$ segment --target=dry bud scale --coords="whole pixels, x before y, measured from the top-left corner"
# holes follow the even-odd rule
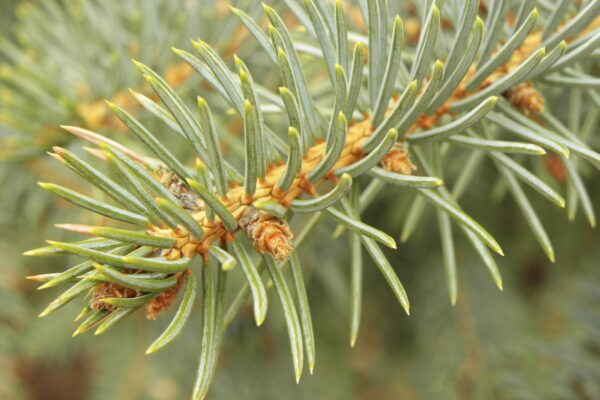
[[[561,207],[566,203],[556,190],[505,154],[543,155],[548,150],[559,154],[566,164],[576,156],[599,168],[600,156],[547,112],[541,93],[532,87],[534,80],[548,86],[588,84],[597,89],[599,81],[583,72],[596,40],[600,2],[591,0],[553,32],[536,29],[539,12],[521,7],[514,26],[504,26],[504,19],[491,19],[501,2],[494,2],[488,12],[489,28],[478,16],[479,0],[455,1],[460,13],[451,24],[440,25],[440,11],[435,1],[421,10],[424,21],[413,57],[403,53],[403,25],[399,16],[389,25],[386,0],[367,0],[365,14],[366,37],[352,32],[355,45],[351,58],[348,49],[349,29],[341,0],[333,8],[321,0],[305,0],[304,9],[294,8],[299,20],[312,23],[305,35],[313,35],[320,48],[304,43],[297,47],[277,11],[264,5],[270,29],[266,33],[241,10],[232,9],[281,73],[280,97],[258,85],[244,61],[236,57],[234,73],[207,43],[195,41],[196,55],[175,48],[175,52],[215,88],[244,120],[244,173],[240,173],[225,158],[210,107],[204,99],[198,98],[199,119],[160,76],[143,64],[135,63],[163,104],[143,102],[144,107],[170,125],[197,152],[196,170],[185,167],[145,126],[117,105],[109,104],[118,118],[150,149],[158,160],[147,158],[107,138],[81,128],[65,127],[67,131],[97,146],[89,151],[107,163],[118,179],[111,178],[66,149],[56,147],[51,155],[105,193],[116,205],[85,196],[64,187],[45,183],[40,185],[75,204],[105,216],[142,227],[137,231],[69,224],[61,228],[98,237],[74,243],[50,242],[50,246],[30,251],[29,255],[76,254],[87,260],[57,275],[35,277],[45,282],[43,288],[76,281],[41,314],[46,315],[87,291],[94,291],[79,317],[84,319],[76,334],[95,328],[101,334],[143,305],[150,320],[174,302],[179,291],[185,292],[172,322],[147,351],[152,353],[172,341],[185,325],[197,290],[203,295],[203,338],[194,398],[204,398],[213,376],[223,331],[241,304],[236,301],[226,312],[224,307],[227,276],[236,264],[248,282],[241,292],[250,290],[257,324],[263,323],[267,310],[266,286],[259,274],[267,268],[284,311],[297,381],[300,377],[306,357],[311,374],[315,363],[314,337],[296,250],[318,218],[327,216],[348,230],[353,257],[362,257],[362,246],[368,252],[407,314],[410,309],[405,289],[377,243],[393,248],[397,245],[389,235],[361,221],[360,213],[385,183],[408,188],[418,195],[402,236],[405,240],[418,222],[425,201],[437,208],[450,298],[453,304],[458,296],[451,224],[457,225],[466,235],[499,287],[503,287],[500,273],[488,248],[503,255],[497,240],[460,208],[458,201],[464,189],[450,191],[442,185],[442,158],[451,146],[487,152],[549,258],[554,259],[553,247],[521,187],[523,182]],[[325,65],[332,87],[326,110],[311,97],[311,78],[301,62],[299,50]],[[270,128],[264,112],[268,108],[289,119],[288,143]],[[585,187],[577,183],[575,201],[581,202],[591,224],[595,219]],[[292,232],[288,220],[299,214],[312,214],[312,221],[303,232]],[[445,64],[435,60],[439,35],[448,35]],[[288,265],[293,271],[297,305],[280,270]],[[364,201],[357,200],[356,180],[372,180]],[[194,258],[202,261],[202,287],[198,289],[191,265]],[[351,344],[356,340],[360,311],[353,301]],[[499,139],[507,132],[525,139],[527,143]],[[569,164],[570,178],[580,183],[577,167]],[[466,186],[469,179],[468,171],[456,181]],[[370,51],[365,75],[365,43]],[[502,44],[499,39],[505,31],[511,33]],[[592,90],[590,96],[598,102],[598,95]],[[222,268],[210,267],[214,259]]]

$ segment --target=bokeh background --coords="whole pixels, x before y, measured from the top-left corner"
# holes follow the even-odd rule
[[[249,306],[243,310],[227,332],[211,399],[600,399],[600,233],[590,228],[581,216],[570,224],[564,212],[535,196],[531,198],[555,246],[557,260],[553,265],[545,258],[511,198],[494,189],[492,166],[485,163],[463,204],[465,209],[495,235],[508,255],[498,261],[504,280],[504,292],[499,292],[465,241],[458,238],[459,295],[456,307],[449,305],[435,216],[429,208],[410,241],[388,254],[411,299],[411,317],[404,314],[374,265],[366,260],[361,333],[354,349],[349,347],[349,260],[345,240],[332,240],[333,224],[324,222],[301,250],[317,342],[317,364],[314,376],[305,373],[299,385],[294,382],[286,329],[278,310],[271,311],[264,326],[256,329]],[[130,60],[134,57],[160,71],[182,96],[211,96],[210,89],[174,56],[170,46],[190,48],[189,39],[199,37],[216,47],[223,56],[242,55],[258,71],[266,63],[221,0],[0,0],[0,371],[0,399],[182,399],[190,396],[200,343],[199,305],[188,328],[169,348],[149,357],[143,352],[169,321],[172,310],[152,323],[139,314],[99,338],[89,334],[71,338],[79,305],[72,304],[42,320],[37,315],[58,291],[41,292],[24,276],[59,271],[74,263],[66,258],[25,258],[21,252],[41,245],[46,238],[71,239],[52,225],[59,222],[103,223],[42,191],[36,181],[71,182],[72,176],[44,153],[56,143],[82,154],[81,145],[58,129],[61,124],[81,125],[139,147],[109,114],[102,100],[109,99],[123,105],[159,131],[161,126],[135,105],[128,87],[149,95]],[[390,190],[375,200],[364,219],[397,237],[414,198],[405,192]],[[596,206],[600,197],[600,177],[597,173],[587,184]],[[234,2],[252,15],[261,15],[258,1]],[[241,124],[225,119],[218,122],[234,135],[241,132]],[[261,82],[277,81],[277,75],[264,70]],[[189,155],[182,142],[176,152],[184,159]],[[226,105],[214,102],[224,116]],[[561,93],[550,101],[561,102]]]

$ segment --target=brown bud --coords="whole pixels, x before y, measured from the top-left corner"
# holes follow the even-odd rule
[[[240,227],[245,230],[252,241],[254,247],[259,253],[272,255],[275,259],[282,260],[286,260],[293,249],[292,242],[293,234],[287,222],[280,218],[264,212],[256,210],[253,206],[248,208],[244,215],[240,220]]]
[[[157,315],[171,306],[176,298],[183,285],[191,273],[191,268],[185,271],[176,275],[177,279],[176,285],[162,292],[147,304],[146,309],[146,318],[152,320],[156,319]]]
[[[389,171],[405,175],[410,175],[416,168],[410,159],[408,151],[403,146],[399,144],[395,144],[391,151],[388,153],[380,163],[383,168]]]
[[[545,164],[546,168],[549,172],[554,178],[557,182],[562,183],[567,179],[567,173],[564,165],[561,159],[558,155],[552,153],[545,157]]]
[[[522,110],[528,115],[537,114],[543,111],[544,107],[544,100],[542,96],[533,85],[531,82],[525,82],[514,87],[508,90],[505,94],[506,99],[513,105]]]
[[[116,307],[101,300],[108,298],[131,298],[141,296],[143,292],[136,290],[123,287],[115,283],[110,283],[104,282],[96,286],[91,303],[91,307],[95,310],[100,311],[105,310],[111,312],[116,311]],[[167,309],[175,300],[180,290],[191,272],[189,269],[176,275],[177,279],[177,284],[171,288],[164,291],[152,299],[147,305],[146,317],[153,320],[161,312]]]
[[[96,286],[91,302],[91,307],[95,310],[99,311],[104,310],[112,312],[117,308],[101,300],[106,298],[129,298],[138,296],[139,292],[135,290],[123,287],[114,283],[103,282]]]

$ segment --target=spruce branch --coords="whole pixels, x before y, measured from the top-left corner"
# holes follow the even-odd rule
[[[71,243],[49,241],[52,246],[30,251],[28,255],[73,254],[89,260],[58,275],[49,276],[42,288],[78,280],[41,314],[45,316],[92,288],[94,293],[86,305],[77,335],[95,328],[101,334],[145,304],[147,317],[152,319],[175,302],[179,291],[185,287],[179,308],[165,332],[148,349],[149,354],[168,344],[180,333],[187,321],[198,289],[203,297],[202,343],[193,397],[204,399],[213,380],[223,333],[242,303],[252,295],[255,323],[261,326],[267,314],[267,288],[260,274],[266,269],[281,303],[289,336],[295,379],[300,380],[305,358],[312,374],[316,357],[310,309],[296,249],[322,214],[350,230],[352,289],[351,345],[355,343],[359,329],[363,246],[405,312],[409,313],[409,297],[397,274],[377,242],[396,249],[392,236],[363,222],[361,214],[374,195],[389,184],[418,195],[401,234],[404,242],[417,225],[427,203],[436,209],[451,304],[455,304],[459,295],[454,224],[463,232],[501,290],[503,281],[489,249],[503,256],[499,242],[463,209],[458,200],[465,194],[480,158],[470,158],[453,189],[444,186],[446,153],[457,148],[471,155],[478,150],[491,159],[548,257],[554,260],[554,249],[519,180],[563,208],[565,198],[547,182],[523,166],[521,156],[541,156],[548,150],[562,155],[574,192],[594,225],[593,207],[574,161],[582,159],[600,166],[600,155],[552,116],[542,100],[528,105],[516,90],[527,90],[542,97],[536,85],[595,90],[598,79],[583,71],[599,42],[596,34],[578,37],[589,26],[598,25],[597,0],[588,3],[556,33],[534,29],[541,13],[536,9],[520,17],[510,37],[500,44],[506,30],[503,15],[512,10],[507,2],[495,2],[488,17],[488,32],[476,12],[478,1],[467,1],[451,29],[441,25],[441,2],[428,2],[423,11],[424,24],[414,52],[405,52],[402,20],[397,15],[389,25],[386,0],[366,0],[366,38],[352,31],[338,1],[334,10],[322,0],[306,0],[303,7],[292,8],[308,32],[291,32],[276,9],[263,5],[270,26],[267,34],[241,10],[231,9],[264,49],[281,79],[277,93],[257,83],[260,73],[234,55],[235,73],[213,47],[201,40],[192,41],[198,56],[174,48],[174,52],[198,72],[236,112],[243,125],[243,173],[226,156],[208,99],[196,98],[197,113],[191,110],[183,96],[152,68],[134,60],[135,65],[163,105],[134,92],[139,102],[185,140],[197,158],[196,169],[189,168],[167,149],[167,145],[123,108],[110,103],[111,110],[159,160],[144,157],[117,142],[78,128],[65,129],[96,146],[90,151],[108,166],[115,180],[63,147],[55,147],[52,156],[120,204],[118,208],[61,186],[43,183],[45,188],[82,207],[114,219],[144,226],[144,231],[70,224],[60,227],[101,239]],[[240,270],[247,282],[225,314],[227,276]],[[295,239],[290,218],[302,218],[302,214],[311,214],[307,230]],[[286,123],[287,143],[280,137],[266,112],[267,108]],[[325,95],[316,96],[318,72],[330,78]],[[203,265],[201,290],[193,277],[194,259]],[[350,37],[355,43],[349,80],[346,74]],[[373,186],[361,193],[355,186],[359,180],[370,180]],[[447,47],[446,66],[436,59],[439,47]],[[302,43],[303,36],[315,35],[318,49]],[[292,269],[292,290],[281,270],[288,266]],[[524,143],[505,140],[506,133],[528,140]],[[546,16],[552,29],[556,29],[556,14]],[[317,73],[306,64],[319,63]],[[308,62],[299,54],[310,53]],[[365,67],[365,43],[369,49]],[[419,167],[424,173],[411,175]]]

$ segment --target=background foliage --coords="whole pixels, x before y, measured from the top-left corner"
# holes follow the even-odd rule
[[[348,348],[349,288],[346,241],[331,240],[334,223],[322,224],[301,254],[314,322],[319,362],[314,376],[305,376],[298,386],[293,382],[284,319],[272,312],[262,330],[254,327],[251,307],[245,310],[228,331],[216,379],[211,394],[213,398],[320,398],[337,399],[454,398],[458,399],[591,398],[600,397],[600,317],[595,309],[600,299],[598,265],[600,256],[598,232],[590,229],[581,216],[568,225],[565,214],[537,196],[531,199],[555,247],[556,263],[548,263],[511,198],[495,190],[493,165],[488,162],[481,167],[463,206],[496,237],[510,257],[497,260],[504,279],[504,292],[498,292],[465,241],[457,241],[456,249],[459,271],[459,297],[456,307],[449,304],[434,213],[426,213],[410,241],[387,253],[405,287],[410,289],[411,317],[404,316],[372,263],[365,263],[362,333],[354,349]],[[168,351],[149,356],[143,354],[148,343],[161,332],[170,319],[166,315],[151,324],[138,315],[105,336],[71,338],[73,316],[79,311],[72,305],[42,322],[35,317],[52,296],[38,291],[23,276],[64,269],[64,259],[26,259],[20,254],[50,236],[68,240],[76,237],[56,230],[52,224],[67,221],[100,223],[37,188],[37,180],[68,180],[44,154],[50,143],[76,147],[55,127],[60,124],[78,125],[107,133],[135,146],[126,133],[118,131],[99,100],[106,98],[128,102],[121,90],[130,87],[143,91],[142,83],[128,59],[133,55],[162,73],[171,72],[172,83],[184,82],[194,96],[200,83],[167,51],[172,45],[189,49],[189,39],[197,36],[218,48],[221,55],[234,52],[261,65],[252,45],[238,46],[242,38],[224,4],[187,1],[128,1],[124,7],[97,1],[2,2],[2,87],[19,88],[2,94],[2,178],[0,314],[0,365],[10,373],[0,375],[0,397],[41,399],[184,398],[192,385],[200,337],[199,306],[194,309],[191,325]],[[363,219],[397,237],[414,197],[394,189],[377,199]],[[562,121],[568,119],[569,105],[581,90],[558,89],[548,100]],[[592,200],[600,197],[598,174],[591,174],[587,184]],[[184,158],[190,154],[182,144],[176,153]],[[144,122],[153,123],[141,110],[137,110]],[[239,7],[251,11],[254,4],[241,3]],[[592,147],[599,148],[597,135],[592,138]],[[273,79],[265,71],[260,82]],[[54,51],[49,45],[67,44]],[[216,108],[225,113],[226,105]]]

